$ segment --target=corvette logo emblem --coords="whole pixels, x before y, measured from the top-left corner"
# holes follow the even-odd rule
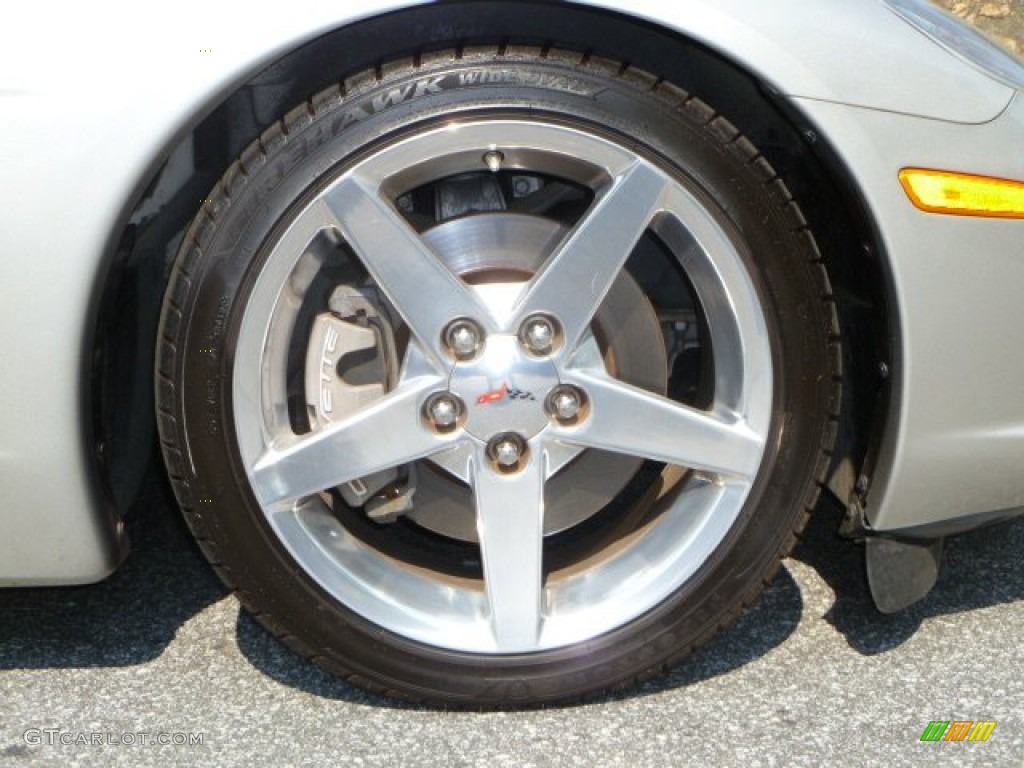
[[[489,391],[478,397],[476,401],[477,405],[486,405],[500,402],[504,400],[520,400],[535,401],[536,399],[533,393],[513,388],[509,388],[507,383],[503,383],[501,387],[497,389]]]

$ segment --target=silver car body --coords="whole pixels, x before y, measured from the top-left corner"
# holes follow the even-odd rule
[[[408,7],[408,2],[296,0],[258,12],[238,4],[184,1],[141,11],[135,3],[68,4],[57,12],[43,4],[23,4],[0,32],[0,254],[0,343],[4,364],[0,379],[0,475],[0,583],[10,585],[70,584],[97,581],[116,567],[126,547],[119,514],[104,500],[91,451],[86,380],[99,294],[114,245],[129,215],[175,145],[230,92],[276,59],[320,35],[373,15]],[[776,92],[834,148],[862,196],[883,247],[893,311],[890,400],[870,489],[864,500],[864,523],[874,532],[915,531],[945,521],[1007,515],[1024,506],[1024,355],[1020,355],[1021,289],[1024,284],[1024,224],[1018,221],[925,214],[913,208],[896,179],[901,168],[914,165],[1024,180],[1024,94],[962,60],[892,13],[881,0],[690,0],[686,3],[599,0],[590,4],[639,18],[720,52]]]

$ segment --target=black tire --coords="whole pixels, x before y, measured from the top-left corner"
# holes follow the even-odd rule
[[[668,83],[625,66],[555,51],[481,49],[398,62],[354,77],[298,106],[254,141],[213,190],[185,238],[166,291],[159,333],[156,377],[159,425],[167,468],[188,523],[216,571],[260,622],[296,651],[359,686],[416,702],[471,708],[513,707],[576,700],[633,685],[668,669],[737,618],[771,580],[814,506],[830,459],[840,387],[838,322],[827,276],[810,231],[785,186],[754,146],[709,106]],[[738,249],[764,312],[772,360],[772,407],[765,452],[741,510],[715,550],[680,587],[651,609],[581,643],[524,653],[492,654],[437,647],[380,627],[339,601],[287,551],[256,500],[238,447],[232,381],[241,317],[268,252],[296,209],[356,158],[445,122],[497,114],[568,125],[618,143],[670,172],[695,193]],[[587,526],[600,527],[602,517],[595,514]]]

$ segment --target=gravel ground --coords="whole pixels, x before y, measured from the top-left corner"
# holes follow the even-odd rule
[[[987,0],[936,0],[939,5],[944,7],[973,24],[1008,49],[1019,55],[1024,55],[1024,0],[1005,0],[998,2]]]

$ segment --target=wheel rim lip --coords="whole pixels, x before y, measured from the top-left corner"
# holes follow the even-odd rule
[[[544,651],[588,640],[617,628],[656,607],[692,578],[727,536],[742,511],[756,479],[734,482],[698,477],[628,545],[590,569],[554,580],[544,587],[544,623],[535,646],[521,650]],[[487,625],[486,592],[478,585],[431,578],[365,544],[350,533],[322,506],[311,500],[304,505],[260,506],[271,529],[306,574],[343,605],[379,626],[402,637],[444,649],[474,653],[501,654]],[[666,241],[696,230],[705,237],[703,255],[694,267],[713,288],[696,286],[697,297],[715,321],[732,327],[730,331],[711,332],[717,349],[720,337],[734,341],[742,351],[733,353],[728,370],[740,369],[741,387],[729,397],[752,425],[766,435],[771,420],[773,383],[769,336],[757,292],[737,243],[728,236],[721,221],[708,210],[708,203],[682,179],[672,175],[675,192],[687,203],[687,214],[668,210],[650,227]],[[376,149],[344,172],[363,172],[376,161],[376,184],[383,190],[445,167],[456,172],[481,152],[463,148],[486,134],[515,149],[505,157],[535,163],[553,157],[558,168],[610,175],[641,156],[593,131],[535,120],[473,118],[458,125],[432,129]],[[255,281],[241,319],[232,374],[232,405],[235,437],[251,485],[254,460],[273,442],[285,414],[265,373],[265,353],[275,339],[290,337],[292,329],[280,310],[282,287],[302,255],[282,248],[283,236],[275,242]],[[587,161],[562,157],[568,147],[590,149]],[[715,257],[708,256],[708,241],[714,241]]]

